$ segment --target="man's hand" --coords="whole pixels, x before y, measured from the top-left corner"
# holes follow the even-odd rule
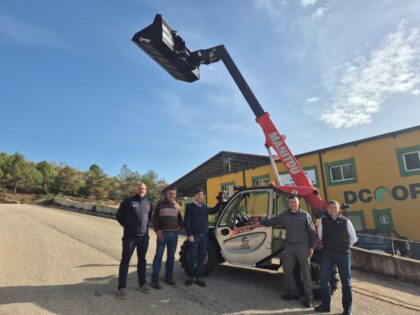
[[[189,242],[194,243],[194,236],[192,235],[190,236],[188,236],[188,240]]]
[[[315,249],[311,248],[310,247],[308,257],[311,258],[313,254],[314,250]]]
[[[162,232],[163,231],[157,230],[156,233],[158,240],[161,241],[164,239]]]

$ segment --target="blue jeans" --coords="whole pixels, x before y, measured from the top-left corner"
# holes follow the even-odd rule
[[[326,307],[330,307],[331,298],[330,283],[330,279],[332,271],[335,265],[338,267],[339,275],[341,280],[342,288],[342,303],[344,310],[351,311],[352,305],[351,271],[351,255],[343,253],[327,252],[324,251],[321,258],[320,275],[321,294],[322,304]]]
[[[207,244],[208,240],[207,233],[201,233],[194,236],[194,242],[187,241],[188,248],[187,276],[191,277],[201,278],[204,274],[204,265],[207,249]]]
[[[178,236],[178,232],[176,231],[172,232],[162,231],[163,240],[157,240],[156,253],[154,257],[153,263],[152,274],[152,282],[158,282],[159,278],[159,275],[161,267],[162,259],[165,248],[167,246],[167,258],[165,266],[165,278],[171,279],[173,275],[173,270],[175,257],[175,253],[177,248]]]
[[[149,243],[149,235],[133,237],[124,237],[122,240],[122,257],[119,268],[118,289],[126,288],[128,270],[129,268],[129,263],[133,254],[135,248],[137,248],[137,252],[138,260],[137,268],[138,280],[140,286],[146,283],[146,255]]]

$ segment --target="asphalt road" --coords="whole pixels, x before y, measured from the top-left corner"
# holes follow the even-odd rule
[[[62,210],[29,205],[0,205],[0,314],[208,314],[312,314],[312,310],[303,308],[298,301],[288,302],[283,301],[279,298],[286,288],[282,272],[273,273],[241,268],[235,268],[223,265],[216,268],[207,279],[207,288],[201,288],[195,285],[188,287],[183,286],[184,274],[177,260],[174,278],[178,281],[178,288],[165,286],[159,291],[153,290],[149,296],[136,291],[136,260],[134,255],[128,278],[128,300],[119,300],[116,296],[117,277],[121,248],[121,238],[122,230],[115,220]],[[354,314],[420,314],[420,287],[359,272],[354,272]],[[148,279],[151,271],[150,265],[155,251],[155,239],[152,232],[148,256]],[[341,292],[333,297],[333,313],[341,313]]]

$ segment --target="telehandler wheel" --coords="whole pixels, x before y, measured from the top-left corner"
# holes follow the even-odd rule
[[[312,286],[313,298],[317,300],[321,300],[320,277],[320,265],[316,262],[311,261],[311,270]],[[294,271],[294,275],[297,286],[301,294],[303,294],[304,290],[303,280],[300,273],[300,264],[296,263]],[[334,267],[331,275],[330,282],[331,295],[333,295],[337,289],[339,280],[337,267]]]
[[[206,257],[205,258],[205,266],[204,275],[208,275],[218,263],[217,254],[217,247],[213,240],[208,239],[208,241]],[[181,247],[179,254],[180,257],[179,260],[184,271],[187,272],[188,250],[188,240],[185,240]]]

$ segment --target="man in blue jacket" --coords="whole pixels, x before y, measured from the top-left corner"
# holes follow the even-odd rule
[[[126,286],[129,263],[135,248],[137,248],[138,263],[137,270],[139,286],[139,290],[148,295],[149,290],[146,284],[146,255],[149,242],[148,227],[153,211],[153,206],[151,202],[146,196],[147,188],[144,183],[139,183],[135,195],[125,199],[121,203],[116,216],[117,220],[124,229],[122,241],[122,259],[119,267],[118,290],[118,297],[122,299],[127,299]]]
[[[196,284],[202,287],[206,286],[205,282],[202,278],[204,274],[204,264],[207,248],[207,244],[208,238],[207,234],[208,230],[208,218],[209,214],[216,214],[221,204],[220,201],[214,208],[210,208],[205,204],[203,203],[204,197],[204,189],[198,188],[195,193],[192,203],[187,204],[184,219],[184,226],[188,239],[188,243],[187,280],[185,281],[185,285],[190,286],[195,281]]]

